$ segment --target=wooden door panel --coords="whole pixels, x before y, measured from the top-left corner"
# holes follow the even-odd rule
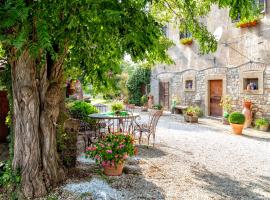
[[[223,88],[222,84],[222,80],[211,80],[210,82],[209,80],[209,85],[210,93],[209,91],[210,99],[210,115],[213,116],[222,116],[222,106],[221,108],[220,103],[222,96],[222,92]]]
[[[8,128],[6,124],[5,124],[7,113],[8,115],[9,107],[7,97],[7,92],[3,91],[0,91],[0,142],[6,142],[6,138],[8,133]]]
[[[166,109],[169,109],[169,82],[160,82],[159,85],[159,104],[163,106],[165,110]]]

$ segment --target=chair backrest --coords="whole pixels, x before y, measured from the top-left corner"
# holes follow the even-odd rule
[[[108,106],[104,104],[98,104],[100,103],[93,105],[98,109],[99,113],[103,113],[107,112],[108,108]]]
[[[134,112],[135,108],[135,104],[127,104],[126,106],[126,110],[130,112]]]
[[[149,122],[148,127],[149,127],[151,132],[154,134],[156,130],[156,128],[158,121],[161,116],[163,112],[163,110],[155,110],[151,112],[150,111]]]

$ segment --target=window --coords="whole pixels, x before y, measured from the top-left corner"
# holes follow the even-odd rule
[[[260,13],[262,13],[262,14],[266,13],[266,7],[267,1],[265,0],[255,0],[255,7],[259,9]],[[241,18],[240,12],[237,17],[234,19],[232,19],[232,23],[239,22]]]
[[[179,32],[179,39],[189,38],[193,36],[192,35],[190,32],[186,31],[184,32]]]
[[[256,0],[255,3],[256,1],[256,5],[259,9],[261,14],[262,13],[266,13],[266,0]]]
[[[167,37],[167,29],[168,29],[166,25],[162,27],[162,31],[165,37],[166,35]]]
[[[243,88],[244,86],[243,90],[248,90],[246,91],[254,90],[258,90],[259,88],[259,83],[258,85],[259,79],[257,78],[244,78],[243,83]]]
[[[185,83],[185,89],[187,90],[191,90],[193,87],[193,80],[186,80]]]

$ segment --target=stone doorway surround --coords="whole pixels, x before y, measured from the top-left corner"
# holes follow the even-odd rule
[[[205,108],[204,112],[206,116],[210,116],[210,81],[213,80],[222,80],[222,96],[226,95],[227,79],[226,81],[227,68],[223,67],[225,68],[212,68],[205,70],[205,87],[206,85],[205,94]]]

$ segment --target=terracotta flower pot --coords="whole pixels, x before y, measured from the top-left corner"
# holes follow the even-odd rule
[[[138,147],[135,146],[134,149],[134,155],[137,156],[138,154]]]
[[[251,26],[256,26],[257,24],[257,20],[253,20],[255,21],[250,22]]]
[[[269,127],[269,125],[261,125],[259,128],[260,132],[261,131],[267,132]]]
[[[122,175],[124,164],[122,163],[120,163],[115,166],[106,166],[102,167],[104,168],[104,174],[108,176],[118,176]]]
[[[223,124],[226,125],[230,125],[229,121],[228,120],[228,119],[223,117],[222,120]]]
[[[232,129],[234,134],[240,134],[238,135],[242,134],[242,133],[244,126],[243,124],[231,124]]]
[[[244,103],[244,107],[248,108],[249,110],[251,108],[252,102],[250,101],[244,101],[243,105]]]

